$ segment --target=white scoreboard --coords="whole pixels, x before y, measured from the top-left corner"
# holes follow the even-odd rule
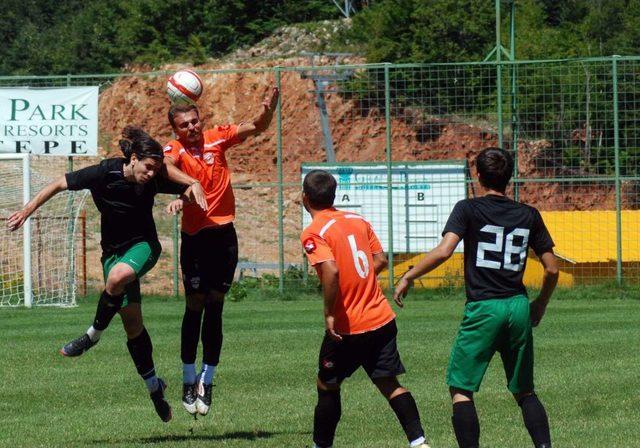
[[[393,252],[398,253],[408,253],[423,252],[433,249],[441,239],[441,233],[453,207],[458,201],[466,198],[467,165],[465,161],[450,161],[446,162],[412,162],[392,163],[392,180],[391,217],[389,212],[388,199],[387,165],[383,163],[319,163],[302,165],[302,179],[312,169],[323,169],[333,174],[338,183],[335,202],[336,208],[355,212],[365,217],[372,225],[386,251],[390,250],[389,239],[389,224],[392,219],[393,239]],[[302,208],[303,228],[311,223],[310,215]],[[457,250],[462,250],[461,243]]]

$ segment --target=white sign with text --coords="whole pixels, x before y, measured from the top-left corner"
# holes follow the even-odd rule
[[[72,156],[97,155],[98,127],[98,86],[76,87],[43,89],[35,88],[0,88],[0,153],[27,153],[39,155],[57,155]]]

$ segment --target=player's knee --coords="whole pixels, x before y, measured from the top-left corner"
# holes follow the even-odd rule
[[[206,302],[208,303],[219,302],[223,302],[226,294],[215,290],[210,290],[206,297]]]
[[[453,387],[450,387],[449,391],[454,404],[460,402],[473,401],[473,392],[466,390]]]
[[[338,391],[339,393],[340,387],[340,383],[330,383],[322,381],[320,378],[317,378],[317,386],[318,390],[331,391]]]
[[[529,392],[525,392],[517,393],[513,394],[514,398],[518,405],[519,406],[521,407],[526,398],[533,396],[536,396],[535,392],[531,391],[527,391]]]
[[[341,414],[341,404],[340,391],[339,386],[334,389],[322,389],[318,386],[318,401],[316,407],[316,411],[321,414],[327,416],[331,416],[333,421],[339,421]]]
[[[205,295],[201,293],[195,293],[191,294],[186,294],[186,307],[193,311],[200,312],[204,309],[205,303]]]
[[[132,339],[135,338],[141,334],[144,328],[143,324],[142,319],[130,318],[123,318],[123,326],[126,333],[128,339]]]
[[[374,383],[379,390],[388,401],[404,393],[408,392],[408,390],[402,387],[400,383],[398,382],[397,377],[387,377],[383,378],[377,378],[373,380]]]
[[[125,267],[115,266],[109,273],[106,283],[105,288],[107,292],[111,295],[118,295],[122,293],[126,285],[130,283],[135,280],[136,276],[135,271],[129,267]]]

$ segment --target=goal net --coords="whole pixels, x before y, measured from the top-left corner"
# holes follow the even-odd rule
[[[7,219],[11,213],[18,210],[45,185],[65,172],[66,158],[50,157],[35,157],[26,155],[0,154],[0,171],[3,180],[0,184],[0,213],[2,217],[2,227],[0,231],[0,306],[26,306],[39,305],[74,306],[76,295],[75,260],[75,239],[77,218],[87,192],[64,192],[57,194],[31,216],[20,229],[10,233],[7,228]]]

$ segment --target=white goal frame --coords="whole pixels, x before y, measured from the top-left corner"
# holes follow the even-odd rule
[[[31,218],[28,218],[23,225],[23,266],[25,274],[23,277],[24,301],[24,306],[28,308],[32,308],[33,302],[32,279],[31,268],[32,270],[31,249]],[[29,202],[31,195],[31,175],[29,154],[14,154],[0,153],[0,160],[18,160],[22,161],[22,184],[23,206]]]

